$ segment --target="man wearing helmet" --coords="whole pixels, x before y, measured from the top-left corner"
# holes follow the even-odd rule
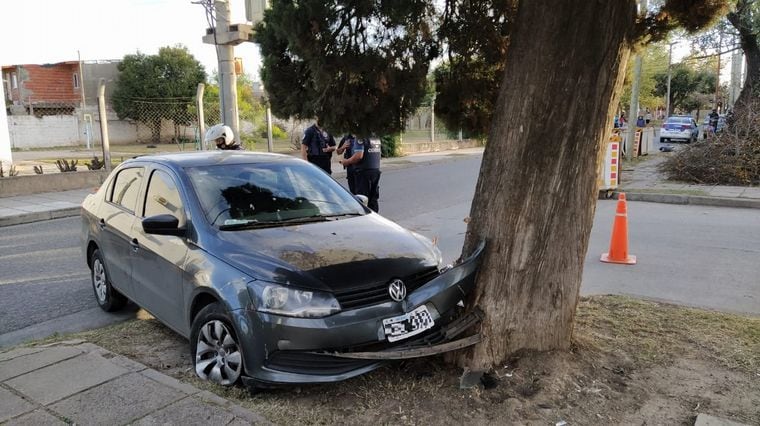
[[[238,145],[234,139],[234,135],[230,127],[223,124],[218,124],[208,129],[205,136],[204,142],[208,147],[211,143],[215,144],[216,148],[220,150],[239,150],[243,149]]]

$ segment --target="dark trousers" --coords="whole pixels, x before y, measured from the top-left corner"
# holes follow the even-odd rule
[[[353,168],[349,168],[347,169],[346,170],[346,176],[350,192],[353,194],[356,194],[356,173],[354,169]]]
[[[307,155],[307,161],[319,167],[331,175],[332,174],[331,169],[331,157],[326,155]]]
[[[379,212],[378,200],[379,196],[379,181],[381,173],[379,169],[368,169],[366,170],[356,170],[356,179],[355,181],[357,194],[364,195],[368,198],[368,207],[374,211]]]

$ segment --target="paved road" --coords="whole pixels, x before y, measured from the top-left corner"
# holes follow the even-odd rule
[[[631,252],[638,256],[640,264],[630,267],[602,264],[597,257],[607,248],[614,211],[614,201],[601,201],[598,205],[584,276],[583,294],[614,293],[629,294],[728,311],[760,314],[760,261],[760,216],[752,210],[629,202]],[[2,228],[0,239],[0,347],[26,339],[42,337],[56,331],[71,331],[100,325],[132,315],[135,309],[119,317],[99,312],[93,297],[87,270],[79,250],[79,218],[70,218]],[[450,261],[458,257],[466,226],[463,219],[467,216],[479,169],[481,156],[463,156],[452,161],[383,172],[381,180],[381,213],[429,237],[437,237],[446,259]]]

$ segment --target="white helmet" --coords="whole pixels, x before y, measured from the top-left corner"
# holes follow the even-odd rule
[[[204,141],[207,144],[215,144],[218,148],[223,149],[229,148],[235,146],[234,135],[230,127],[223,124],[218,124],[209,128],[206,133]]]

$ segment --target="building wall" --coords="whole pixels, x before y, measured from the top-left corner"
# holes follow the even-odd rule
[[[79,126],[77,116],[44,116],[40,117],[24,115],[12,115],[8,117],[8,126],[10,137],[11,147],[17,149],[40,148],[58,146],[71,146],[79,144]]]
[[[47,65],[22,65],[20,83],[22,91],[22,101],[36,103],[40,102],[51,103],[77,103],[81,100],[80,89],[74,85],[74,74],[79,84],[82,84],[77,63],[62,63]]]

